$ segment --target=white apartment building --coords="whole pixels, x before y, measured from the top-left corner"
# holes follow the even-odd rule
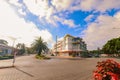
[[[53,53],[60,56],[80,56],[80,52],[81,53],[87,50],[86,45],[84,41],[82,41],[82,38],[76,37],[70,36],[72,35],[67,34],[67,36],[66,34],[62,40],[58,40],[54,46],[53,49]]]

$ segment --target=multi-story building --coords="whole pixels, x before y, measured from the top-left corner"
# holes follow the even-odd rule
[[[63,39],[57,41],[53,48],[53,53],[60,56],[80,56],[81,53],[86,51],[87,49],[85,42],[81,39],[83,38],[77,37],[72,36],[68,34],[66,35],[65,35]]]

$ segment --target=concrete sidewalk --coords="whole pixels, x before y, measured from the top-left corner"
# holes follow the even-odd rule
[[[5,60],[0,60],[0,68],[3,68],[6,67],[4,68],[11,67],[13,63],[13,59],[9,59]]]

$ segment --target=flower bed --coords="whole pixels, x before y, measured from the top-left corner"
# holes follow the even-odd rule
[[[109,59],[106,60],[101,62],[98,62],[96,67],[98,68],[94,71],[93,77],[94,75],[94,80],[120,80],[120,63],[117,63],[116,61]]]

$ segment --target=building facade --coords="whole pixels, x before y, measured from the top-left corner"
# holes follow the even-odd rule
[[[66,35],[65,35],[63,39],[57,41],[53,48],[53,52],[55,55],[64,56],[80,56],[81,53],[87,51],[87,47],[86,43],[81,39],[83,38],[77,37],[72,36],[68,34]]]
[[[7,41],[0,39],[0,56],[11,55],[13,48],[7,45],[8,44]]]

